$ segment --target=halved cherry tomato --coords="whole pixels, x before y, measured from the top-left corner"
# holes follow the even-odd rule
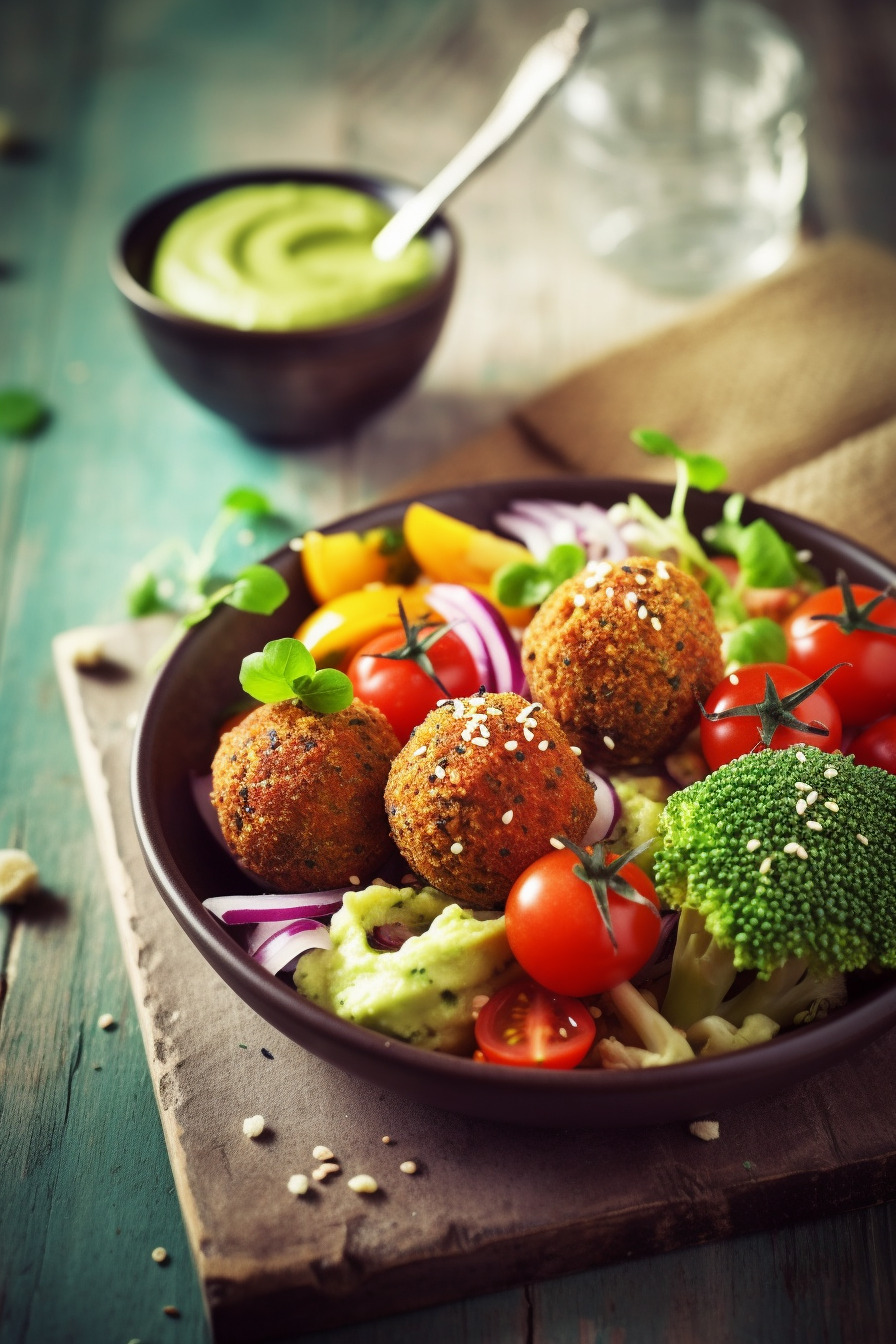
[[[855,757],[857,763],[868,766],[876,766],[896,775],[896,715],[881,719],[867,727],[853,742],[849,749]]]
[[[714,688],[704,706],[706,713],[711,714],[742,706],[756,705],[764,701],[766,694],[766,674],[770,675],[774,687],[781,699],[806,687],[813,679],[791,666],[773,663],[757,663],[737,669]],[[769,744],[772,750],[807,743],[828,752],[838,751],[841,742],[842,728],[840,713],[825,684],[792,709],[795,718],[806,724],[820,724],[828,730],[826,736],[788,727],[776,727]],[[700,724],[701,747],[709,766],[714,769],[752,751],[763,748],[760,714],[728,718],[713,722],[704,717]]]
[[[571,1069],[581,1062],[592,1045],[596,1032],[595,1023],[587,1008],[576,999],[553,993],[530,980],[520,980],[506,986],[491,997],[480,1011],[475,1026],[476,1042],[487,1061],[506,1065],[555,1069]]]
[[[388,719],[402,743],[407,741],[412,731],[438,702],[447,696],[467,696],[475,694],[480,684],[479,674],[474,660],[465,643],[453,630],[448,630],[429,646],[426,654],[442,687],[410,657],[395,659],[377,656],[395,651],[405,644],[405,631],[393,629],[382,632],[364,644],[352,660],[347,670],[358,699],[379,709]],[[438,626],[426,625],[417,632],[422,639]]]
[[[842,662],[850,663],[834,674],[825,688],[838,705],[844,723],[848,725],[867,724],[896,708],[896,633],[896,598],[882,595],[878,589],[852,583],[849,588],[857,607],[883,597],[868,615],[875,626],[889,627],[891,631],[859,628],[849,633],[834,620],[814,618],[821,616],[844,617],[844,592],[836,585],[811,596],[796,609],[785,625],[788,647],[788,661],[812,679],[827,668]]]
[[[645,901],[635,901],[613,890],[612,879],[607,883],[608,907],[618,948],[614,948],[591,885],[572,871],[580,862],[575,852],[566,849],[553,850],[530,865],[513,884],[505,909],[506,933],[515,958],[531,977],[553,991],[576,996],[602,992],[632,977],[648,960],[660,936],[659,901],[649,878],[635,862],[625,864],[618,873]],[[608,854],[605,861],[612,862],[616,855]]]

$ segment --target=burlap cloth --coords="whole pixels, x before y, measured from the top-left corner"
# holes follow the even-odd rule
[[[672,479],[671,463],[640,454],[629,441],[629,430],[638,425],[660,429],[691,449],[715,454],[729,466],[729,488],[745,491],[758,501],[788,509],[853,537],[896,563],[894,479],[896,472],[896,257],[871,243],[844,236],[805,245],[794,262],[771,278],[693,309],[686,318],[643,339],[614,349],[520,407],[507,421],[444,456],[425,472],[402,484],[402,494],[484,480],[578,473]]]

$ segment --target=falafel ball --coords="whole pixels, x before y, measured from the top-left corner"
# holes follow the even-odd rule
[[[721,641],[709,599],[697,581],[670,562],[637,555],[620,562],[594,562],[559,586],[538,610],[523,637],[523,663],[532,693],[553,713],[590,762],[618,766],[650,763],[675,748],[699,717],[698,697],[702,701],[723,676]]]
[[[394,841],[412,869],[445,894],[486,909],[502,907],[516,878],[535,860],[550,850],[551,837],[560,834],[581,842],[595,814],[594,790],[580,759],[552,715],[514,693],[481,693],[476,696],[446,701],[428,714],[393,761],[384,795]]]
[[[234,855],[264,884],[280,891],[323,890],[348,884],[353,876],[366,884],[393,851],[383,810],[383,793],[392,758],[401,745],[382,712],[355,699],[348,707],[336,713],[320,714],[290,701],[260,706],[222,737],[212,765],[212,798],[226,842]]]

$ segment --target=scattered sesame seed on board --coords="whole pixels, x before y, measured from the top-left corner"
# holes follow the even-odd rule
[[[332,1160],[334,1156],[333,1151],[328,1147],[324,1145],[316,1145],[312,1151],[312,1157],[319,1162]]]
[[[163,1307],[163,1314],[172,1318],[180,1318],[181,1313],[177,1307],[172,1305],[167,1305]]]
[[[169,1258],[166,1248],[159,1246],[152,1250],[151,1255],[152,1260],[156,1263],[162,1265],[166,1264],[168,1262]]]
[[[102,1013],[97,1020],[97,1027],[102,1030],[107,1031],[116,1026],[116,1020],[110,1013]]]
[[[383,1135],[381,1141],[382,1143],[387,1145],[393,1142],[392,1138],[388,1135]]]
[[[287,1189],[289,1193],[298,1196],[303,1196],[309,1191],[309,1178],[304,1173],[297,1173],[290,1176],[287,1182]]]
[[[311,1173],[313,1179],[317,1182],[321,1182],[331,1175],[337,1174],[341,1171],[340,1164],[333,1162],[323,1162],[316,1168]]]
[[[367,1174],[359,1174],[347,1180],[348,1187],[353,1191],[360,1194],[372,1194],[376,1193],[378,1189],[378,1185],[375,1179],[371,1176]]]
[[[412,1175],[416,1173],[418,1168],[416,1162],[409,1160],[399,1164],[399,1170],[405,1174]]]
[[[699,1120],[689,1123],[689,1132],[695,1137],[704,1141],[709,1141],[718,1140],[720,1136],[720,1131],[719,1122],[714,1120]]]
[[[249,1138],[254,1139],[260,1136],[264,1130],[265,1126],[264,1116],[256,1115],[243,1120],[242,1128],[244,1135]]]

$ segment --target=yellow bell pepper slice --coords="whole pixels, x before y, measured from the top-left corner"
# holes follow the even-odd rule
[[[317,602],[324,603],[344,593],[356,591],[371,583],[403,584],[411,582],[415,575],[416,567],[400,531],[396,528],[378,527],[360,533],[351,531],[327,534],[314,530],[307,532],[302,539],[300,555],[306,584]]]
[[[310,651],[319,667],[335,667],[343,670],[357,650],[372,637],[383,630],[400,626],[398,599],[402,600],[409,622],[421,621],[429,612],[424,585],[409,586],[372,584],[359,590],[340,594],[318,607],[302,622],[295,635]]]
[[[405,538],[410,552],[424,574],[436,581],[456,583],[488,590],[493,573],[507,563],[533,563],[533,558],[525,547],[489,531],[476,528],[419,502],[414,502],[406,509],[403,526]]]

